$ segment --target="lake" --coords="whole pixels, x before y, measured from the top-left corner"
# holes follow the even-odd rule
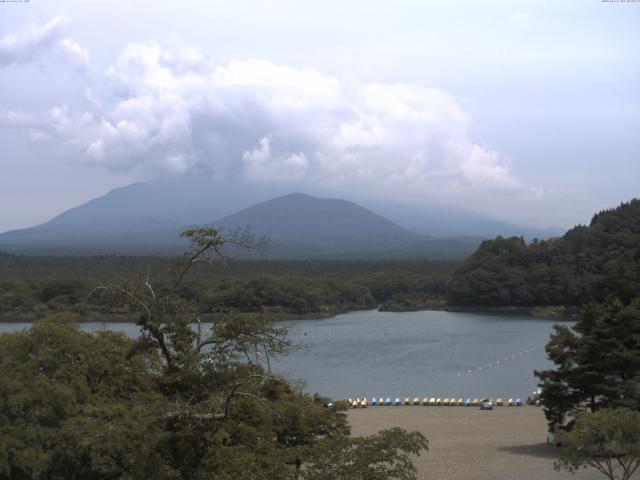
[[[357,311],[322,320],[305,320],[286,322],[291,337],[298,350],[273,362],[272,367],[292,380],[305,379],[307,390],[335,398],[384,396],[401,397],[481,397],[526,398],[538,386],[532,370],[550,368],[544,349],[556,320],[506,315],[434,311],[402,312]],[[118,323],[83,323],[82,328],[88,331],[110,328],[135,336],[139,330],[134,324]],[[24,323],[0,323],[0,332],[13,331],[29,327]]]

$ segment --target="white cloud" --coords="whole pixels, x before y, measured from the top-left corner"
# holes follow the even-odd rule
[[[263,137],[259,143],[259,147],[243,153],[242,157],[244,171],[248,179],[262,181],[268,180],[275,181],[284,181],[303,178],[306,173],[308,168],[308,163],[305,154],[301,152],[295,153],[283,152],[274,155],[271,150],[271,141],[270,137]]]
[[[47,57],[54,58],[61,61],[79,66],[83,66],[89,62],[90,57],[89,52],[72,39],[64,36],[70,24],[69,18],[58,16],[43,25],[30,25],[11,33],[6,34],[0,38],[0,66],[5,66],[13,64],[24,64]]]
[[[90,59],[90,55],[87,49],[84,48],[74,40],[70,38],[66,38],[59,42],[60,49],[65,55],[70,62],[75,63],[79,65],[85,65],[89,63]]]
[[[127,45],[103,77],[93,79],[91,84],[102,86],[89,92],[90,100],[84,108],[56,107],[37,122],[40,138],[49,138],[79,161],[103,166],[117,171],[184,172],[196,165],[206,165],[219,177],[257,182],[292,181],[338,188],[357,186],[359,191],[396,192],[417,197],[445,192],[491,190],[514,191],[522,188],[511,172],[507,161],[496,151],[470,139],[471,116],[451,94],[441,90],[413,85],[346,82],[313,69],[277,65],[263,60],[232,61],[221,65],[194,48],[166,49],[155,43]],[[70,50],[83,57],[83,48],[74,42],[61,41]]]
[[[11,128],[19,128],[28,127],[32,125],[33,121],[31,117],[27,114],[21,112],[17,112],[13,110],[0,110],[0,127]]]

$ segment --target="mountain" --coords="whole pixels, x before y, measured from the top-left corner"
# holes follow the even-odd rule
[[[91,254],[100,253],[173,254],[187,244],[179,238],[179,233],[189,226],[205,224],[280,193],[275,189],[267,186],[244,189],[240,195],[236,186],[227,182],[215,182],[205,177],[186,176],[149,182],[139,182],[111,190],[106,194],[63,212],[49,221],[34,227],[10,231],[0,234],[0,249],[13,252],[41,254]]]
[[[205,177],[189,176],[185,177],[158,180],[151,182],[139,182],[112,190],[105,195],[68,210],[55,217],[45,224],[50,226],[65,225],[84,225],[99,224],[106,220],[113,222],[133,222],[146,219],[152,219],[156,221],[176,223],[183,225],[204,223],[225,216],[256,203],[284,193],[267,186],[253,186],[239,192],[238,186],[228,182],[214,182]]]
[[[336,244],[358,244],[376,242],[403,242],[420,240],[420,236],[401,227],[385,218],[350,201],[338,199],[319,198],[300,193],[294,193],[276,198],[250,207],[214,222],[216,226],[231,228],[251,225],[258,234],[268,234],[273,241],[297,244],[295,243],[324,245],[328,242],[336,242]]]
[[[451,258],[464,256],[472,252],[482,239],[499,233],[527,235],[524,230],[462,210],[438,206],[423,207],[378,201],[367,209],[345,200],[316,198],[300,194],[282,196],[285,192],[278,185],[248,184],[214,181],[206,176],[191,175],[176,178],[136,183],[110,191],[105,195],[66,211],[47,222],[34,227],[0,234],[0,249],[18,253],[77,254],[112,253],[143,254],[173,254],[183,249],[186,243],[177,236],[185,228],[196,225],[215,224],[227,227],[252,225],[260,233],[269,233],[271,240],[269,255],[280,258],[409,257]]]
[[[446,244],[439,240],[417,234],[401,227],[382,216],[349,201],[338,199],[319,198],[299,193],[279,197],[253,206],[215,222],[215,226],[229,231],[249,225],[257,236],[268,236],[269,240],[266,255],[279,258],[414,258],[459,258],[470,254],[479,244],[480,239],[449,239]]]

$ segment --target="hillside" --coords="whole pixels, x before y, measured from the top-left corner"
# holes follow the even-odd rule
[[[450,305],[467,306],[492,306],[575,305],[604,300],[609,294],[614,294],[624,301],[640,293],[640,199],[635,199],[614,209],[603,211],[594,216],[589,226],[578,226],[570,230],[562,237],[545,241],[526,243],[521,237],[503,238],[483,242],[477,251],[464,262],[454,275],[448,289],[448,301]]]

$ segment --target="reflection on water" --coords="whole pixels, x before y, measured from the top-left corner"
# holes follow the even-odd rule
[[[273,368],[293,380],[304,379],[309,393],[318,392],[334,398],[386,396],[480,397],[526,398],[537,386],[532,370],[547,368],[550,364],[546,359],[544,349],[555,321],[500,315],[430,311],[397,313],[369,311],[347,313],[329,319],[286,322],[291,338],[299,349],[273,362]],[[140,329],[132,324],[85,323],[81,328],[90,331],[107,328],[122,331],[131,336],[136,336]],[[13,331],[28,328],[29,324],[0,323],[0,331]]]

